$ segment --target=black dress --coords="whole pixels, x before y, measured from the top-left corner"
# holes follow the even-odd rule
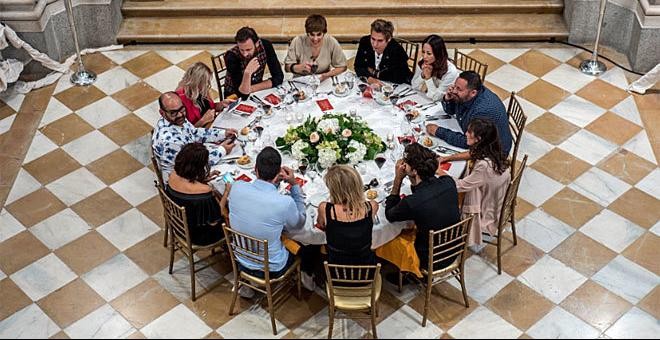
[[[366,216],[359,220],[351,222],[344,222],[336,220],[336,213],[333,203],[327,203],[326,208],[326,234],[328,253],[328,262],[332,264],[351,265],[372,265],[376,263],[376,258],[375,253],[371,250],[373,222],[371,209],[371,205],[367,202]]]
[[[168,185],[166,189],[167,195],[179,206],[185,207],[190,234],[192,243],[196,245],[206,245],[214,243],[222,239],[224,234],[221,226],[222,218],[219,205],[212,192],[200,194],[189,194],[181,193],[173,189]]]

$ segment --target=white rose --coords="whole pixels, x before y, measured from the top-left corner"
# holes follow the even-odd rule
[[[319,141],[320,137],[318,133],[314,132],[313,131],[310,135],[309,140],[310,138],[310,142],[315,143]]]
[[[353,132],[349,129],[344,129],[342,132],[342,136],[346,138],[347,138],[351,137],[352,133]]]
[[[302,151],[310,145],[306,142],[302,140],[298,140],[292,145],[291,150],[292,157],[299,160],[305,158],[306,154]]]

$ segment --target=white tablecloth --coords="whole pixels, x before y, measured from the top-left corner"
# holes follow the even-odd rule
[[[380,105],[372,99],[359,96],[357,86],[345,97],[338,97],[332,94],[326,94],[333,89],[331,80],[327,79],[317,89],[318,96],[306,102],[289,105],[280,104],[271,117],[262,119],[259,125],[263,126],[264,130],[261,137],[254,146],[249,142],[245,149],[253,158],[258,149],[266,145],[273,145],[277,137],[283,136],[289,126],[285,119],[287,115],[295,117],[298,112],[305,116],[319,117],[324,114],[316,103],[317,100],[328,99],[334,109],[328,112],[348,114],[350,109],[356,109],[359,116],[385,141],[388,133],[399,136],[410,127],[405,121],[403,111],[390,105]],[[404,222],[390,223],[385,217],[384,200],[387,193],[382,188],[394,178],[394,152],[390,156],[380,171],[373,161],[365,161],[362,170],[363,182],[367,183],[376,177],[380,184],[377,189],[379,193],[378,200],[381,204],[378,214],[378,220],[374,225],[372,239],[372,248],[377,248],[395,238],[408,223]],[[305,227],[297,232],[287,234],[293,239],[305,244],[326,244],[325,233],[313,226],[316,214],[315,203],[328,197],[327,190],[320,175],[313,181],[306,175],[308,181],[303,187],[306,197],[308,218]],[[228,112],[223,112],[215,119],[214,126],[241,129],[253,121],[255,115],[244,117]],[[222,164],[213,168],[222,172],[233,171],[235,175],[245,174],[253,179],[257,176],[249,169],[240,169],[234,164]],[[438,116],[445,113],[439,103],[421,112],[421,117]],[[466,161],[453,162],[448,172],[453,176],[458,177],[464,172]],[[434,121],[432,122],[456,131],[461,131],[457,121],[453,118]],[[421,105],[431,102],[425,95],[417,93],[399,101],[412,100]],[[268,89],[253,94],[262,99],[271,93],[277,94],[276,89]],[[295,161],[287,152],[283,157],[283,165],[291,165]],[[457,150],[461,149],[452,146],[432,136],[435,143]],[[410,194],[409,182],[405,179],[401,193]],[[242,155],[243,150],[237,145],[230,156]],[[300,83],[295,85],[311,95],[312,91]],[[394,93],[404,92],[408,85],[400,85]],[[294,119],[291,125],[295,126],[302,123]],[[248,100],[245,104],[260,106]],[[289,88],[286,81],[284,87]],[[338,79],[343,80],[341,74]],[[420,118],[420,123],[424,120]]]

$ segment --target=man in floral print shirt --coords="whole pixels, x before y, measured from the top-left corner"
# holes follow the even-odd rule
[[[229,136],[236,136],[237,132],[235,129],[225,129],[213,128],[207,129],[194,127],[186,118],[186,110],[179,96],[173,92],[165,92],[159,98],[159,104],[161,117],[157,123],[152,136],[152,149],[161,169],[164,181],[168,181],[169,175],[173,169],[175,157],[184,145],[194,142],[204,143],[209,151],[209,166],[216,165],[222,157],[230,153],[235,145],[233,139]]]

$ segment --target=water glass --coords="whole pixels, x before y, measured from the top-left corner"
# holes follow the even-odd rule
[[[296,116],[296,120],[300,123],[302,123],[304,120],[304,115],[302,111],[298,111],[295,116]]]
[[[294,118],[294,114],[290,112],[287,112],[285,116],[285,119],[286,123],[290,125],[293,122]]]
[[[357,117],[357,109],[353,108],[349,109],[349,112],[350,116],[354,118]]]

